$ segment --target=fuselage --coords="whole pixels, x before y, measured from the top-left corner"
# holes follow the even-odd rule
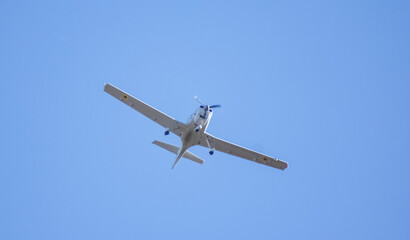
[[[205,105],[201,105],[201,106],[196,109],[196,110],[190,117],[187,124],[188,126],[182,134],[181,137],[182,145],[181,149],[187,148],[185,150],[192,146],[199,144],[199,140],[201,135],[205,132],[208,126],[213,113],[211,108],[209,106]]]
[[[189,148],[200,143],[201,136],[207,128],[210,120],[212,116],[212,110],[209,106],[205,105],[201,105],[191,116],[187,123],[188,127],[184,129],[180,137],[182,142],[181,146],[178,151],[175,161],[172,168],[176,167],[175,166],[187,150]]]

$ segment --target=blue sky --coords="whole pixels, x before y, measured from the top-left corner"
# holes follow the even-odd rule
[[[408,239],[410,215],[409,85],[410,81],[410,7],[408,1],[171,1],[1,1],[0,6],[1,152],[0,171],[0,239],[342,239]],[[223,104],[222,108],[216,109],[208,130],[211,134],[287,161],[290,167],[284,172],[221,153],[209,157],[207,149],[195,147],[191,150],[206,161],[203,167],[184,159],[171,171],[174,156],[152,144],[153,139],[179,145],[179,140],[175,135],[164,137],[162,128],[104,92],[102,87],[107,81],[185,123],[198,104],[192,97],[197,94],[207,104]]]

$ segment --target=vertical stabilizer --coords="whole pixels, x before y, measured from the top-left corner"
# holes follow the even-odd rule
[[[181,158],[184,154],[187,148],[183,146],[180,148],[179,149],[177,155],[177,157],[172,167],[173,170],[174,168],[177,164]]]
[[[181,158],[181,156],[177,156],[177,157],[172,167],[173,170],[174,168],[177,164]]]
[[[200,158],[190,152],[186,150],[185,150],[183,154],[181,154],[181,157],[176,159],[174,163],[173,168],[175,167],[180,158],[185,158],[200,164],[204,164],[204,161]],[[179,153],[179,147],[169,144],[155,140],[152,143],[177,155],[178,157]]]

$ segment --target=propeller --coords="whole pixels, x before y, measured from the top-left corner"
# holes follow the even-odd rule
[[[219,104],[215,104],[217,105],[212,105],[208,107],[210,108],[217,108],[222,106]]]
[[[204,105],[200,100],[198,97],[199,96],[194,96],[194,99],[198,101],[201,105]]]
[[[208,106],[210,105],[204,105],[200,100],[198,97],[199,96],[194,96],[194,99],[200,103],[203,108],[204,106],[205,110],[208,110],[208,108],[217,108],[222,106],[220,104],[212,105]]]

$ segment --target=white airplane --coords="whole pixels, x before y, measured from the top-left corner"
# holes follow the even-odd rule
[[[221,105],[203,105],[195,95],[195,99],[201,104],[191,116],[187,124],[182,123],[167,115],[125,92],[117,88],[110,84],[105,84],[104,90],[111,95],[165,128],[165,136],[171,132],[180,137],[183,144],[179,147],[155,140],[153,143],[173,153],[177,156],[172,168],[174,168],[180,159],[183,157],[203,165],[204,161],[187,150],[189,148],[193,146],[198,145],[209,148],[209,154],[213,155],[216,150],[262,164],[283,170],[287,168],[288,164],[280,160],[234,144],[215,137],[208,133],[206,131],[213,113],[212,109]]]

